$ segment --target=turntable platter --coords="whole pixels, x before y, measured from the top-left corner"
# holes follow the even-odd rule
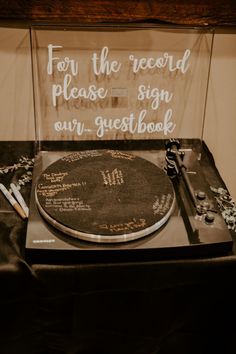
[[[46,168],[38,179],[35,191],[36,203],[43,218],[57,229],[70,236],[87,241],[112,243],[117,242],[124,242],[137,239],[148,235],[157,230],[166,223],[174,208],[175,198],[172,184],[165,172],[156,165],[143,158],[119,150],[88,150],[71,153],[61,158]]]

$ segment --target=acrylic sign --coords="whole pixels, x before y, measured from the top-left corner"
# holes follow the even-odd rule
[[[116,139],[147,139],[176,137],[199,137],[202,129],[209,62],[210,42],[211,38],[208,33],[197,31],[176,31],[153,29],[142,29],[138,30],[112,31],[107,30],[99,31],[59,31],[35,30],[34,44],[35,54],[34,70],[37,99],[37,123],[40,133],[39,139],[73,140]]]

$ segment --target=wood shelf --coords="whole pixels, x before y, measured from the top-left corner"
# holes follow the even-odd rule
[[[17,25],[26,27],[35,24],[55,24],[76,25],[106,23],[124,23],[147,22],[153,22],[163,24],[198,26],[231,27],[236,27],[236,0],[216,0],[212,1],[206,0],[141,0],[132,0],[128,1],[122,0],[84,0],[86,1],[73,0],[0,0],[0,25]]]

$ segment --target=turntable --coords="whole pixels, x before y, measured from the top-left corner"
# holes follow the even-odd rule
[[[210,186],[225,186],[216,169],[213,159],[202,138],[204,123],[204,109],[210,60],[209,45],[212,39],[211,31],[191,29],[180,30],[160,27],[108,27],[72,28],[68,29],[37,27],[32,30],[34,60],[33,64],[34,74],[37,139],[37,154],[35,162],[26,245],[26,256],[30,261],[45,262],[87,262],[138,261],[228,254],[232,247],[232,239]],[[186,135],[192,138],[181,138]]]
[[[102,243],[108,243],[123,242],[138,239],[159,229],[167,220],[170,216],[174,207],[174,194],[172,184],[162,169],[146,160],[131,154],[119,151],[106,149],[108,150],[91,150],[76,152],[61,158],[44,170],[38,181],[35,191],[36,203],[40,212],[45,219],[57,229],[73,237],[87,241]]]

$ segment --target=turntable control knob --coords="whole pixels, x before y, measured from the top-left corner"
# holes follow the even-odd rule
[[[209,203],[206,201],[201,201],[201,202],[197,204],[197,208],[196,209],[198,214],[201,215],[202,215],[208,212],[209,207]]]
[[[203,191],[200,190],[198,191],[196,197],[197,195],[197,199],[202,200],[204,200],[206,197],[206,193]]]
[[[211,212],[207,212],[205,216],[205,222],[208,224],[212,224],[214,221],[215,217],[213,213]]]

